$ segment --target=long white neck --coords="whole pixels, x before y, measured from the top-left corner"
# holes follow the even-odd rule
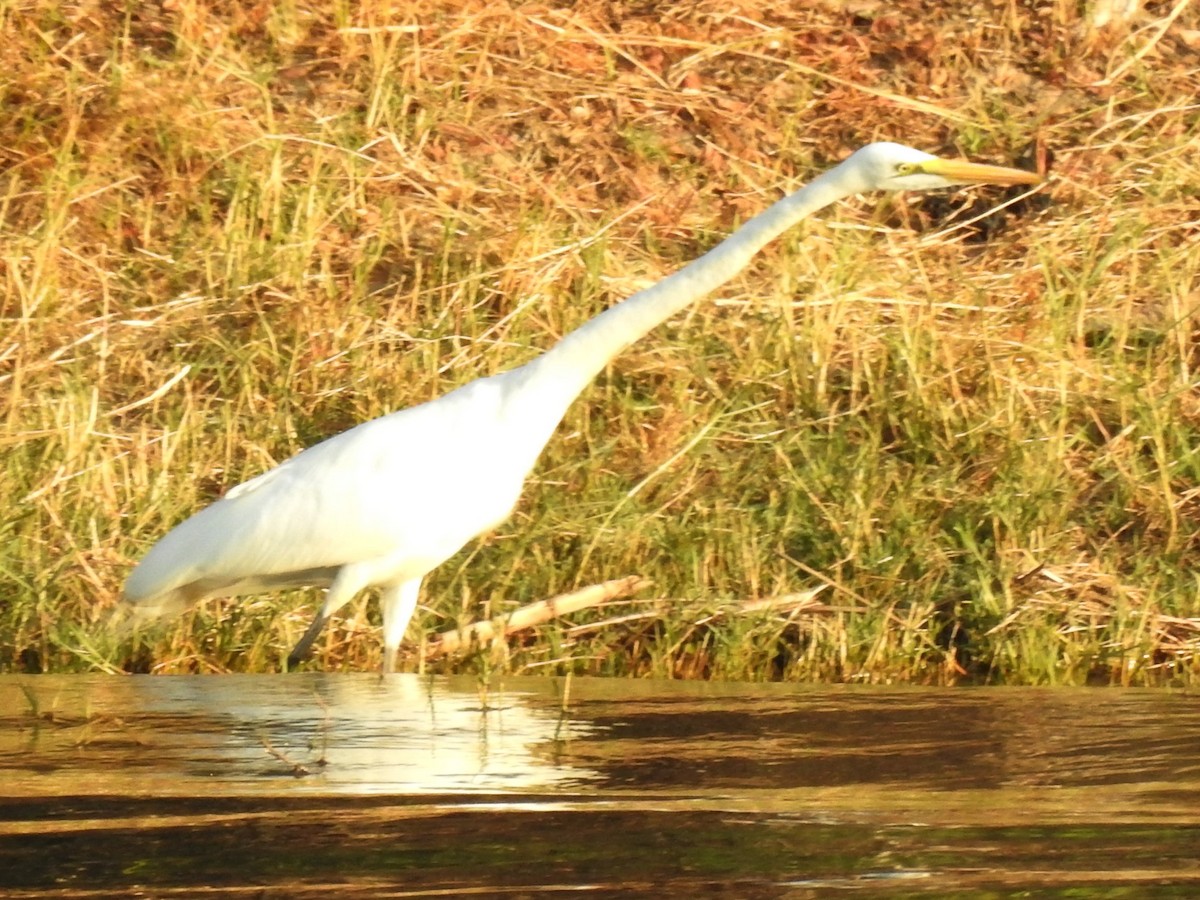
[[[581,390],[620,352],[661,323],[718,288],[739,273],[766,244],[814,212],[865,188],[841,165],[825,173],[800,190],[780,200],[744,224],[739,230],[708,252],[656,284],[633,295],[574,330],[543,355],[507,374],[517,380],[512,397],[538,405],[537,418],[549,426],[546,439]]]

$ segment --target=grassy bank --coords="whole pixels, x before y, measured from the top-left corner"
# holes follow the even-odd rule
[[[158,536],[232,486],[347,426],[523,362],[601,309],[675,269],[797,184],[867,140],[890,138],[939,153],[1050,170],[1049,185],[995,213],[1011,197],[995,190],[846,202],[774,244],[740,279],[620,357],[567,414],[510,521],[433,572],[416,623],[437,632],[591,583],[637,574],[650,582],[634,595],[517,636],[504,647],[429,663],[430,668],[735,678],[907,681],[1191,683],[1200,671],[1200,433],[1197,187],[1199,179],[1195,8],[1168,23],[1169,4],[1154,4],[1131,28],[1091,31],[1076,4],[856,4],[649,5],[585,2],[566,8],[475,3],[260,4],[235,11],[181,0],[165,4],[3,4],[3,284],[0,299],[0,671],[270,671],[307,625],[315,591],[206,605],[135,645],[104,630],[129,568]],[[377,609],[360,599],[319,645],[322,667],[378,666]]]

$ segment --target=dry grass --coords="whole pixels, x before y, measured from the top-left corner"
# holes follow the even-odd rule
[[[568,414],[510,523],[471,546],[427,580],[425,629],[444,630],[593,582],[636,574],[651,579],[658,598],[545,626],[501,657],[481,654],[436,665],[676,676],[946,681],[1190,683],[1200,671],[1200,479],[1198,135],[1197,10],[1155,2],[1130,27],[1091,28],[1075,3],[835,3],[553,4],[415,3],[209,5],[189,0],[127,5],[43,2],[2,4],[1,210],[4,233],[0,311],[1,670],[263,670],[275,665],[306,624],[312,593],[208,605],[141,645],[119,644],[101,628],[131,565],[158,535],[229,487],[348,425],[522,362],[604,307],[672,270],[798,182],[867,140],[890,137],[933,151],[1049,168],[1053,181],[1035,198],[989,213],[1005,197],[993,191],[845,204],[775,244],[743,278],[620,357]],[[359,603],[319,648],[328,668],[377,666],[373,605]],[[731,616],[721,611],[819,588],[822,602]]]

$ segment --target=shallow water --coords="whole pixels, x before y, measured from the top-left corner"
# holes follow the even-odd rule
[[[286,676],[130,677],[88,676],[0,677],[0,887],[10,896],[185,896],[199,891],[225,896],[543,896],[561,893],[637,896],[821,897],[842,895],[897,897],[1200,897],[1200,704],[1194,696],[1149,691],[1010,689],[921,690],[594,680],[506,679],[483,692],[475,681],[407,676],[295,674]]]

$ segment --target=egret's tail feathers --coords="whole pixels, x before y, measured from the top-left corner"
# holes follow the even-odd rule
[[[166,594],[141,600],[127,599],[113,609],[108,622],[109,628],[119,636],[123,638],[181,615],[193,604],[177,590]]]

